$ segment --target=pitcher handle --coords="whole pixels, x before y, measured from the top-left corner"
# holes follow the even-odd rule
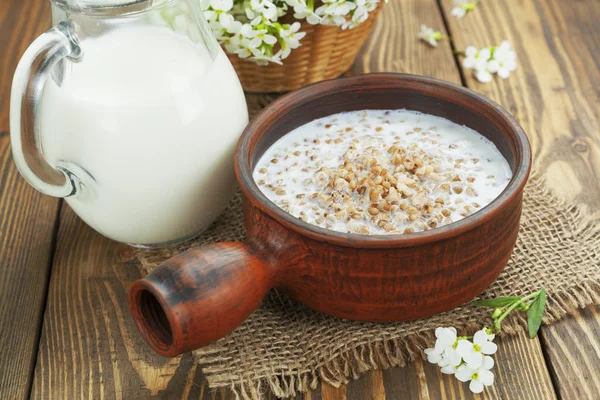
[[[68,197],[77,193],[79,181],[66,161],[60,161],[56,167],[52,167],[43,156],[40,137],[39,108],[40,101],[46,81],[53,67],[64,57],[78,58],[81,54],[80,48],[72,33],[71,25],[67,22],[62,22],[40,36],[29,46],[19,62],[13,80],[10,104],[10,120],[11,140],[13,156],[16,164],[23,177],[35,188],[45,194],[57,197]]]

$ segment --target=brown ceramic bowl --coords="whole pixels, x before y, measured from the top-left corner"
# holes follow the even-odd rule
[[[211,343],[233,330],[255,310],[269,289],[277,288],[299,302],[318,311],[347,319],[382,322],[416,319],[449,310],[474,298],[494,281],[507,263],[516,242],[522,205],[523,190],[530,171],[531,153],[527,137],[519,125],[506,111],[490,100],[466,88],[431,78],[397,74],[371,74],[317,83],[283,96],[265,109],[248,125],[239,142],[235,158],[235,170],[244,198],[245,225],[248,239],[243,243],[220,243],[194,248],[167,261],[145,278],[135,282],[130,289],[130,308],[141,334],[154,350],[162,355],[173,356]],[[410,234],[369,236],[336,232],[305,223],[281,210],[260,191],[252,176],[254,166],[266,149],[291,130],[315,119],[343,111],[370,109],[400,109],[404,108],[436,115],[473,128],[495,143],[514,171],[511,181],[499,197],[478,212],[458,222],[432,230]]]

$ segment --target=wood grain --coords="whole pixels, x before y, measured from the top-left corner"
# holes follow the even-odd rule
[[[86,225],[65,205],[61,211],[60,227],[49,290],[48,299],[33,386],[32,397],[42,399],[81,399],[114,398],[118,399],[147,398],[154,395],[159,395],[165,398],[179,398],[192,391],[191,382],[197,377],[190,355],[171,359],[167,359],[154,354],[142,340],[135,327],[128,311],[126,289],[139,274],[134,264],[120,264],[121,251],[130,249],[101,236]]]
[[[370,37],[359,53],[352,70],[353,74],[380,72],[397,72],[429,76],[455,83],[461,84],[460,74],[448,42],[440,42],[437,48],[432,48],[420,41],[417,36],[421,23],[446,33],[443,20],[436,0],[394,0],[387,3],[376,22]]]
[[[551,375],[560,399],[597,399],[600,394],[600,307],[592,306],[581,310],[549,327],[544,327],[542,333],[542,339]]]
[[[28,44],[49,26],[49,2],[27,1],[3,3],[0,7],[0,35],[1,39],[0,64],[0,398],[19,399],[26,398],[29,393],[41,326],[53,249],[59,201],[42,195],[29,186],[16,170],[11,154],[9,136],[9,102],[12,77],[18,61]]]
[[[559,0],[541,0],[529,1],[513,0],[481,2],[475,11],[460,20],[449,15],[454,0],[442,0],[455,44],[459,50],[469,45],[480,47],[500,44],[502,40],[509,40],[518,54],[518,68],[507,80],[495,79],[491,84],[478,83],[469,71],[465,71],[467,85],[501,104],[517,118],[529,136],[533,149],[534,166],[547,178],[548,185],[567,201],[581,205],[593,219],[600,217],[600,120],[598,93],[600,89],[600,73],[598,53],[600,36],[598,20],[600,13],[600,2],[593,0],[566,2]]]
[[[574,114],[570,114],[571,139],[569,148],[572,161],[566,169],[554,167],[552,178],[558,181],[552,186],[569,199],[571,191],[577,193],[574,201],[586,203],[591,218],[597,219],[600,215],[600,129],[600,56],[600,26],[598,20],[600,13],[600,1],[587,0],[568,3],[554,0],[549,2],[539,1],[535,5],[543,27],[544,37],[553,51],[565,83],[564,89],[568,94]],[[596,399],[600,394],[600,306],[590,306],[551,326],[542,328],[541,336],[551,375],[559,396],[564,399]]]
[[[565,200],[580,205],[592,220],[600,217],[600,104],[598,96],[600,92],[600,27],[598,20],[600,13],[600,3],[593,0],[566,2],[554,0],[517,1],[509,0],[500,2],[481,2],[477,10],[460,21],[448,16],[450,31],[459,50],[470,44],[481,47],[498,43],[508,38],[517,51],[519,67],[506,82],[496,79],[492,84],[480,84],[465,70],[468,85],[492,98],[511,111],[518,119],[530,137],[534,158],[534,168],[545,174],[548,185]],[[600,391],[600,336],[597,331],[600,324],[599,307],[592,306],[541,330],[542,343],[556,392],[563,399],[596,399]],[[442,0],[447,16],[453,4],[452,0]]]
[[[233,397],[227,390],[210,390],[189,356],[170,361],[152,354],[140,339],[127,315],[125,290],[131,281],[139,276],[133,264],[116,269],[121,247],[92,232],[65,206],[61,216],[61,226],[32,397],[61,399],[102,398],[146,399],[153,394],[161,398],[228,399]],[[541,166],[551,178],[551,184],[567,198],[587,205],[591,214],[597,215],[598,171],[597,129],[598,39],[597,35],[598,1],[561,2],[557,0],[515,1],[507,0],[502,2],[485,1],[475,13],[458,22],[449,18],[452,33],[457,33],[463,47],[468,44],[488,45],[487,39],[511,39],[518,48],[520,63],[518,74],[504,82],[483,86],[468,77],[469,86],[498,100],[517,116],[530,134]],[[354,72],[397,71],[428,75],[459,83],[460,77],[446,43],[432,50],[415,39],[420,23],[443,29],[443,23],[434,0],[395,0],[388,4],[376,26],[374,35],[364,48],[354,68]],[[597,368],[598,309],[591,308],[582,312],[575,324],[570,318],[543,330],[543,339],[557,392],[563,399],[580,398],[596,390]],[[448,377],[439,377],[436,367],[419,362],[403,369],[373,372],[350,384],[337,389],[325,385],[318,391],[302,396],[307,399],[341,399],[360,394],[359,400],[369,399],[370,387],[381,393],[380,378],[388,399],[463,398],[469,388]],[[518,337],[500,340],[496,387],[487,398],[554,398],[538,341]],[[18,45],[22,49],[38,33],[48,26],[40,11],[49,6],[46,0],[2,2],[0,37],[9,37],[8,50]],[[14,370],[9,391],[0,385],[1,398],[26,395],[26,371]],[[34,237],[26,237],[2,248],[21,246],[18,252],[39,260],[39,250],[26,252],[30,242],[41,248],[44,241]],[[0,132],[7,126],[7,78],[0,79]],[[14,220],[19,227],[27,226],[24,216],[5,212],[2,206],[2,220]],[[0,334],[6,321],[14,324],[3,307],[0,311]],[[10,180],[21,179],[3,167],[2,172]],[[9,71],[7,58],[2,57],[0,71]],[[442,4],[448,16],[452,0],[444,0]],[[39,212],[45,202],[29,203]],[[5,22],[6,10],[12,13],[10,22]],[[1,381],[6,376],[0,361]],[[582,366],[582,358],[592,364]],[[468,29],[460,36],[456,30]],[[582,374],[574,374],[576,365]],[[52,228],[37,230],[43,233]]]
[[[404,368],[397,368],[381,371],[371,371],[359,379],[337,389],[323,385],[323,400],[352,399],[387,399],[391,400],[400,399],[450,399],[454,400],[473,399],[534,399],[547,400],[557,398],[544,360],[539,340],[529,340],[524,334],[519,336],[499,338],[497,342],[499,347],[498,353],[494,356],[496,363],[494,370],[496,377],[495,384],[480,395],[475,395],[470,392],[467,385],[460,382],[452,376],[442,374],[438,367],[419,359]],[[567,399],[582,397],[561,397]],[[588,369],[587,374],[593,374]]]

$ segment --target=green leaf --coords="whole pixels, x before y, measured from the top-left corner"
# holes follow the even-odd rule
[[[536,335],[541,325],[543,315],[545,310],[546,298],[546,291],[542,288],[539,294],[535,300],[530,304],[527,314],[528,320],[528,329],[530,338],[534,338]]]
[[[504,307],[513,303],[516,301],[520,300],[520,297],[514,296],[508,296],[504,297],[499,297],[491,299],[485,299],[476,301],[471,304],[476,306],[499,307]]]

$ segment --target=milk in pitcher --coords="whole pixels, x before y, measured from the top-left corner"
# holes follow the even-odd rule
[[[72,62],[65,69],[61,87],[50,77],[46,82],[40,105],[42,151],[49,163],[56,166],[63,159],[81,166],[87,173],[81,193],[66,198],[67,202],[84,221],[101,233],[115,240],[138,244],[161,244],[191,236],[209,226],[228,204],[236,188],[233,166],[233,153],[238,139],[248,119],[244,96],[235,72],[221,49],[213,60],[206,46],[198,46],[187,37],[160,26],[145,25],[128,27],[80,41],[84,62]]]

